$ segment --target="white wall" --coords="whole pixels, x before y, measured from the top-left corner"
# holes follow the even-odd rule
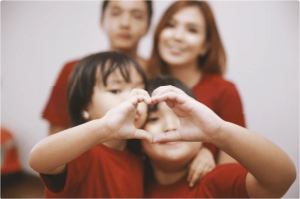
[[[26,172],[34,173],[27,163],[29,153],[34,144],[47,135],[48,127],[47,122],[41,119],[41,114],[60,69],[65,62],[98,51],[107,50],[108,44],[105,34],[99,27],[100,2],[32,2],[1,2],[1,52],[1,71],[2,107],[1,112],[2,124],[13,132],[19,145],[22,163]],[[299,7],[298,2],[219,2],[211,2],[228,57],[228,70],[226,77],[237,85],[243,101],[246,116],[247,128],[259,133],[273,141],[289,154],[296,165],[299,174],[299,56]],[[173,1],[161,2],[155,1],[154,8],[153,28],[142,41],[138,52],[148,59],[152,45],[152,35],[154,28],[162,13]],[[298,178],[285,197],[299,197],[299,182]]]

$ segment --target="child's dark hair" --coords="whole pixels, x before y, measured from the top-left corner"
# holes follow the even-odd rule
[[[147,78],[145,73],[141,66],[137,63],[134,59],[127,55],[119,52],[104,52],[90,55],[78,62],[73,70],[69,79],[67,92],[68,96],[68,106],[70,118],[71,126],[76,126],[82,124],[86,122],[82,115],[82,112],[90,102],[93,93],[93,89],[97,82],[97,71],[99,71],[101,78],[100,78],[105,86],[107,85],[107,79],[114,71],[119,70],[122,76],[126,82],[130,82],[131,80],[130,74],[131,66],[133,66],[141,76],[147,89]]]
[[[147,4],[148,20],[148,26],[150,26],[153,12],[153,9],[152,0],[145,0],[146,6]],[[105,10],[106,9],[108,4],[110,0],[104,0],[102,4],[101,11],[101,19],[103,19]]]
[[[170,76],[161,76],[163,75],[152,78],[148,82],[148,86],[147,90],[149,94],[150,95],[151,95],[153,91],[157,88],[161,86],[164,86],[171,85],[180,89],[186,93],[188,95],[193,98],[195,98],[194,94],[193,94],[192,90],[179,80]],[[153,170],[151,165],[150,160],[147,155],[143,154],[144,158],[144,184],[146,185],[147,182],[154,177],[153,174]],[[157,104],[151,105],[148,106],[148,114],[152,112],[157,111],[158,106],[158,102]]]
[[[164,86],[171,85],[180,89],[186,93],[188,95],[193,98],[195,98],[194,94],[193,93],[190,88],[189,88],[183,83],[179,80],[170,76],[164,75],[166,76],[161,75],[153,78],[148,81],[148,86],[147,90],[149,94],[150,95],[151,95],[153,91],[157,88],[161,86]],[[156,104],[148,106],[148,113],[150,113],[156,111],[157,109],[158,104]]]

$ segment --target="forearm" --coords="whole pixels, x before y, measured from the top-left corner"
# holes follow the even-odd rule
[[[212,142],[214,144],[229,155],[235,159],[246,169],[251,173],[260,185],[272,190],[280,189],[285,190],[284,184],[290,186],[290,182],[294,181],[295,175],[295,167],[293,163],[286,153],[273,143],[264,137],[232,123],[224,122],[224,124],[217,135],[214,136]],[[283,183],[285,181],[288,183]]]
[[[50,174],[58,168],[63,166],[85,152],[97,145],[106,141],[110,140],[110,134],[100,120],[95,120],[78,126],[68,129],[47,137],[36,144],[30,152],[29,161],[30,166],[36,171],[42,173],[46,173]]]

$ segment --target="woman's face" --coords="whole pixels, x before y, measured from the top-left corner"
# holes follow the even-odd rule
[[[141,140],[143,149],[148,156],[151,160],[151,162],[157,165],[162,168],[169,170],[177,169],[185,167],[188,162],[198,153],[201,146],[201,142],[168,142],[153,144],[145,140]],[[165,102],[159,102],[157,109],[149,114],[145,125],[143,129],[152,134],[156,134],[161,132],[165,132],[178,129],[179,123],[179,119],[167,105]]]
[[[102,20],[102,26],[108,36],[110,43],[112,49],[121,50],[130,50],[134,48],[138,45],[139,40],[147,33],[148,29],[148,17],[147,5],[145,1],[109,1]]]
[[[206,41],[206,28],[205,19],[202,13],[198,7],[193,6],[189,6],[180,10],[173,15],[167,23],[165,28],[161,32],[159,36],[158,49],[160,57],[171,67],[174,66],[180,66],[189,64],[197,62],[198,56],[206,53],[206,49],[205,45]]]
[[[126,82],[121,74],[120,70],[118,69],[110,74],[107,79],[106,86],[104,85],[102,80],[100,77],[100,72],[98,69],[97,74],[98,74],[97,83],[94,87],[92,96],[91,101],[86,110],[89,114],[91,120],[98,119],[102,117],[112,108],[116,106],[125,101],[128,97],[132,89],[145,89],[145,85],[141,76],[132,65],[130,72],[131,82]],[[137,128],[141,128],[145,122],[147,117],[147,104],[142,102],[138,104],[136,117],[134,123]]]

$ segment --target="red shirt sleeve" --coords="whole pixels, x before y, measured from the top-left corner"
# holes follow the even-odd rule
[[[249,198],[246,188],[246,177],[249,172],[238,163],[232,163],[230,164],[225,164],[217,166],[217,167],[203,178],[201,184],[204,186],[199,186],[198,194],[203,197],[202,193],[208,198]]]
[[[228,82],[226,83],[228,83],[225,88],[222,92],[218,103],[216,108],[217,108],[216,112],[223,120],[236,124],[240,126],[245,127],[245,120],[243,112],[242,104],[240,96],[236,88],[232,83]]]
[[[82,182],[86,175],[85,171],[88,171],[91,163],[93,150],[89,150],[67,164],[67,167],[63,173],[55,175],[45,174],[40,173],[40,176],[42,181],[48,190],[52,192],[48,192],[48,195],[56,195],[52,193],[58,194],[63,194],[70,193],[73,188],[77,186]],[[47,198],[47,193],[46,196]]]
[[[67,103],[67,92],[68,80],[72,70],[78,61],[77,60],[68,63],[64,66],[60,73],[54,86],[53,86],[51,94],[46,106],[43,112],[42,117],[50,122],[50,123],[62,126],[68,126],[69,124],[68,106]]]

